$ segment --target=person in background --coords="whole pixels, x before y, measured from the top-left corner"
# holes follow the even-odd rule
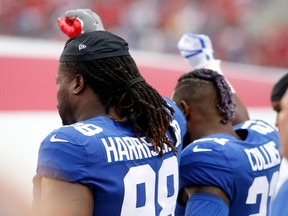
[[[271,212],[271,216],[284,216],[288,215],[288,207],[287,203],[288,193],[287,167],[288,151],[288,140],[287,136],[288,126],[288,96],[287,92],[288,82],[288,72],[278,80],[275,84],[272,91],[271,96],[271,100],[273,108],[276,111],[277,115],[276,121],[276,125],[279,129],[281,146],[281,152],[283,159],[281,166],[280,172],[281,182],[278,189],[276,196],[272,203]]]
[[[178,169],[182,146],[182,140],[186,130],[186,121],[183,114],[173,101],[165,97],[161,97],[157,91],[147,83],[140,73],[129,51],[127,42],[122,38],[109,32],[94,28],[78,35],[70,34],[72,38],[67,41],[60,57],[58,71],[56,76],[58,112],[62,120],[63,126],[51,132],[42,142],[38,153],[37,173],[34,179],[34,211],[37,216],[51,215],[55,216],[76,215],[87,216],[146,215],[172,215],[175,210],[179,184]],[[65,19],[66,24],[60,23],[61,29],[72,29],[62,25],[71,26],[78,18],[73,20]]]
[[[277,128],[278,126],[278,117],[279,113],[281,110],[281,103],[280,103],[282,98],[286,91],[288,87],[288,73],[287,73],[281,77],[274,85],[271,93],[271,97],[270,98],[273,110],[275,111],[277,115],[275,124]]]
[[[282,98],[285,93],[288,86],[288,73],[286,73],[275,83],[272,89],[270,97],[271,104],[273,109],[276,113],[276,118],[275,125],[278,129],[278,119],[279,113],[281,110],[281,103],[280,103]],[[279,180],[278,183],[276,192],[278,192],[279,189],[286,180],[288,177],[288,175],[286,171],[288,167],[288,162],[286,158],[282,158],[282,162],[280,168]]]
[[[279,140],[278,134],[275,128],[262,120],[249,120],[247,115],[239,119],[236,125],[232,122],[238,108],[233,99],[233,93],[235,99],[235,91],[225,79],[219,66],[219,61],[214,59],[212,45],[208,36],[189,33],[183,35],[178,44],[182,56],[186,58],[194,68],[194,70],[181,76],[174,91],[172,98],[181,109],[187,119],[187,132],[189,139],[189,143],[181,153],[179,177],[180,177],[180,189],[176,211],[176,215],[210,215],[216,216],[231,215],[268,215],[270,210],[270,204],[276,188],[281,160]]]

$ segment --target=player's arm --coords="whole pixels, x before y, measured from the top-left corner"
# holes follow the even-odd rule
[[[220,66],[222,61],[214,59],[214,52],[210,38],[208,36],[201,34],[185,33],[181,38],[178,43],[178,48],[181,54],[188,62],[192,67],[194,69],[204,68],[216,71],[220,74],[224,76],[223,72]],[[235,90],[229,81],[226,78],[226,80],[230,86],[237,109],[235,119],[232,121],[233,125],[249,120],[249,115],[246,107],[237,95]]]
[[[65,34],[70,38],[72,38],[78,35],[86,32],[97,31],[104,31],[104,26],[103,26],[101,18],[94,12],[89,9],[78,9],[74,10],[69,10],[65,12],[65,17],[63,18],[58,18],[58,25],[61,31]]]
[[[248,111],[246,107],[236,93],[234,93],[233,96],[234,101],[236,105],[236,109],[237,109],[235,117],[232,122],[233,125],[235,125],[248,120],[250,119]]]
[[[185,212],[185,216],[211,216],[209,215],[218,216],[229,216],[229,205],[230,203],[228,198],[224,191],[217,187],[211,186],[194,186],[192,187],[188,187],[181,191],[178,198],[178,202],[183,206],[186,205]]]
[[[34,215],[41,216],[63,216],[67,215],[87,216],[91,216],[93,213],[93,196],[89,188],[83,185],[76,183],[71,183],[49,178],[45,177],[38,177],[37,182],[38,191],[39,193],[37,197],[38,200],[33,200],[34,203],[36,203],[34,207]]]

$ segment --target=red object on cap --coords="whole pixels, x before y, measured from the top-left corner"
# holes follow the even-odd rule
[[[82,21],[77,18],[72,18],[72,19],[66,16],[64,20],[64,18],[58,18],[58,24],[62,32],[68,36],[70,38],[72,38],[82,33]]]

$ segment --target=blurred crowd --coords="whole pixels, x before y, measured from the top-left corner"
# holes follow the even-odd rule
[[[215,50],[215,57],[228,61],[277,67],[288,68],[288,18],[286,11],[288,4],[288,0],[219,0],[215,1],[209,0],[89,0],[21,0],[16,1],[6,0],[0,0],[0,34],[55,39],[66,39],[57,26],[56,19],[62,16],[67,9],[89,8],[99,14],[106,29],[125,38],[129,42],[132,49],[137,49],[169,53],[178,53],[177,42],[184,32],[204,33],[210,36]]]

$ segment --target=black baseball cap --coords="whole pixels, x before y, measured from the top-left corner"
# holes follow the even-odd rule
[[[129,50],[128,43],[122,38],[109,32],[105,31],[93,31],[91,32],[83,33],[73,38],[69,39],[66,43],[63,51],[61,55],[59,60],[60,62],[79,61],[89,61],[94,60],[111,57],[121,56],[125,56],[130,55]]]

